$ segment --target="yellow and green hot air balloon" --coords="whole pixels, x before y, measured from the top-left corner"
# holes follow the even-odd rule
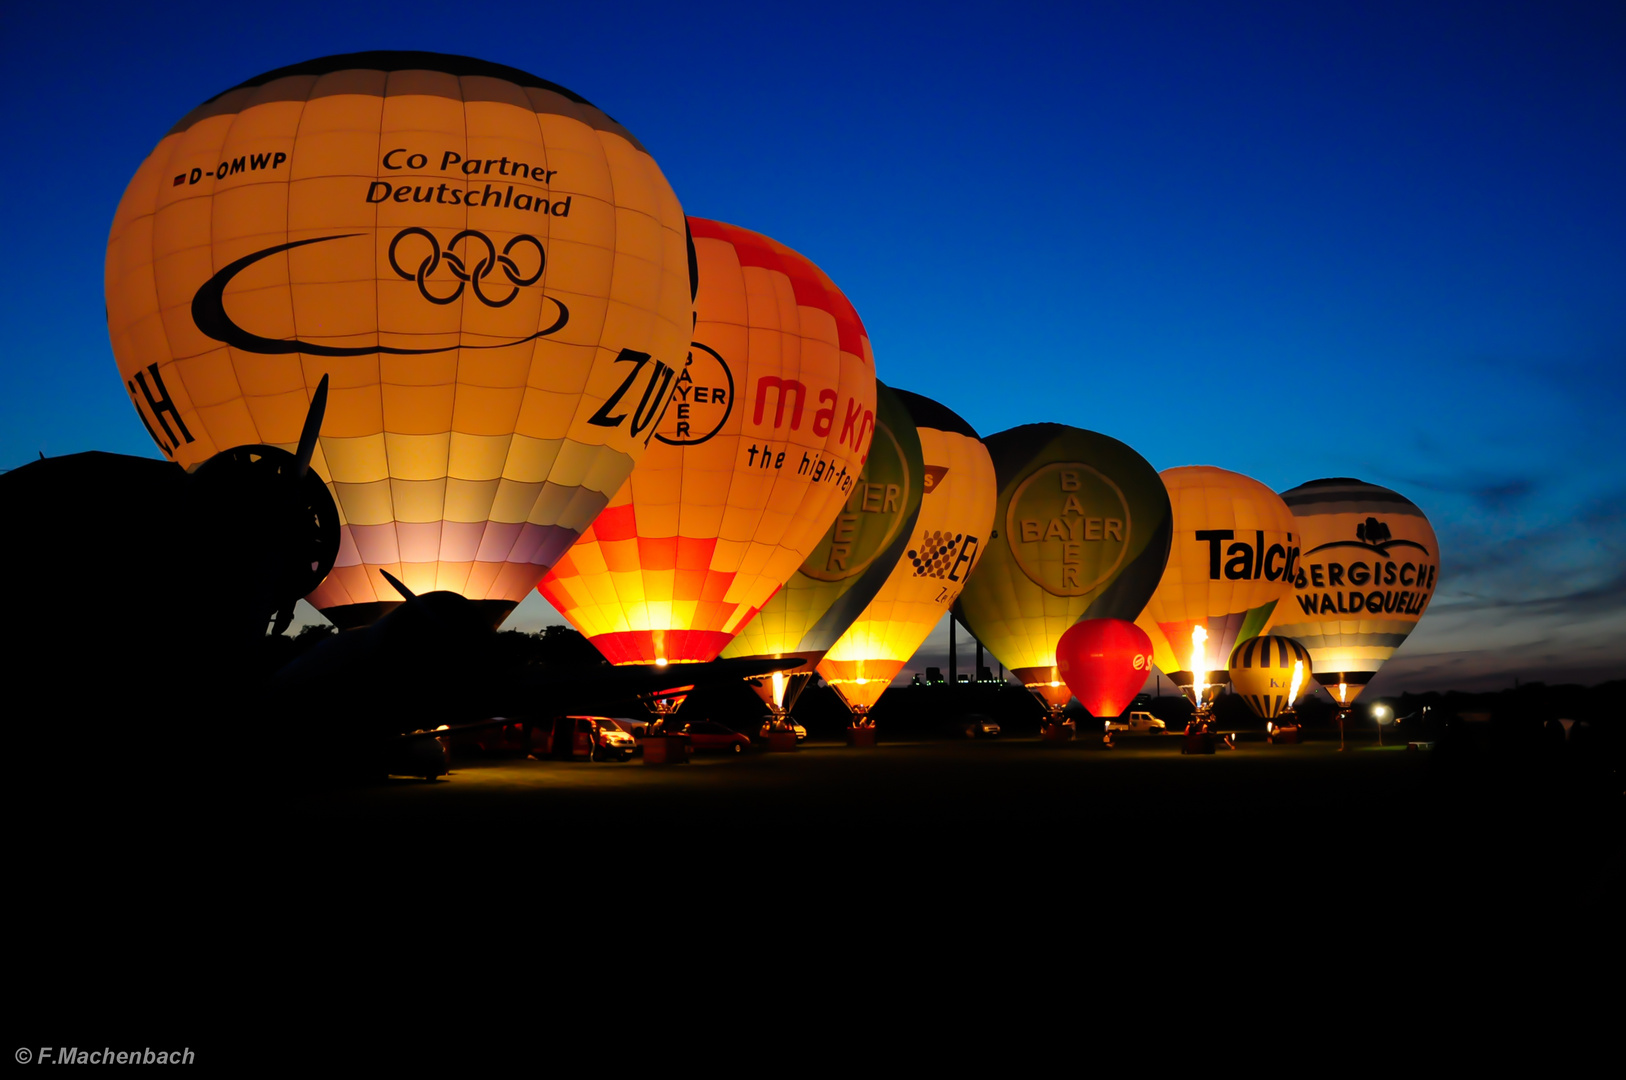
[[[838,481],[846,496],[835,519],[800,567],[723,651],[723,657],[798,657],[806,661],[800,670],[752,682],[760,697],[777,717],[787,713],[819,662],[876,595],[913,541],[926,481],[921,442],[912,417],[899,396],[877,380],[874,431],[868,457],[857,476]]]
[[[1051,423],[1020,426],[986,438],[995,469],[999,493],[989,547],[954,607],[967,628],[1057,716],[1071,695],[1056,666],[1056,646],[1062,635],[1079,619],[1135,619],[1155,589],[1168,559],[1171,530],[1169,497],[1154,468],[1131,447],[1107,435]]]
[[[924,461],[924,496],[911,539],[880,590],[819,663],[817,671],[834,688],[862,724],[876,701],[959,596],[990,538],[997,494],[992,458],[974,430],[956,414],[933,400],[901,390],[893,390],[916,424]]]
[[[1290,596],[1281,603],[1271,623],[1271,633],[1291,636],[1308,648],[1317,682],[1342,706],[1349,706],[1416,626],[1436,591],[1440,564],[1438,541],[1423,511],[1403,495],[1384,487],[1349,478],[1333,478],[1308,482],[1281,494],[1302,533],[1303,553],[1294,574]]]
[[[1186,466],[1161,472],[1173,508],[1174,540],[1161,582],[1137,622],[1153,641],[1155,663],[1201,707],[1228,681],[1226,663],[1236,645],[1261,633],[1279,603],[1290,593],[1300,547],[1295,519],[1280,496],[1258,481],[1234,472],[1209,466]]]
[[[322,58],[265,73],[209,100],[179,120],[138,169],[114,215],[104,278],[109,330],[117,365],[140,418],[167,457],[190,469],[221,449],[247,443],[294,447],[316,385],[325,374],[332,385],[314,468],[328,482],[343,521],[338,563],[308,599],[341,627],[366,623],[400,601],[378,571],[387,569],[414,591],[451,590],[480,603],[500,622],[599,514],[649,444],[685,362],[692,320],[689,260],[682,207],[650,154],[629,131],[580,96],[527,72],[474,59],[423,52],[372,52]]]

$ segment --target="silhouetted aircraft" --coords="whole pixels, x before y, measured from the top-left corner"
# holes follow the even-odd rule
[[[266,628],[286,629],[296,603],[332,568],[339,546],[339,513],[320,477],[309,467],[328,397],[325,376],[313,398],[296,452],[254,444],[222,451],[189,473],[166,461],[95,452],[38,460],[0,476],[8,527],[0,532],[11,623],[9,732],[21,757],[68,751],[103,778],[147,775],[155,767],[169,777],[225,761],[242,770],[311,771],[328,755],[334,763],[375,771],[427,737],[411,733],[444,725],[476,724],[497,716],[537,723],[571,712],[591,711],[672,689],[677,669],[601,667],[567,672],[495,667],[494,628],[469,600],[447,591],[414,596],[395,582],[408,601],[370,627],[338,634],[279,671],[267,670]],[[683,683],[761,675],[787,662],[684,664]],[[307,753],[266,755],[268,733],[297,731]],[[429,753],[405,752],[410,763]]]
[[[416,595],[388,573],[383,574],[405,601],[372,625],[330,637],[276,672],[270,681],[269,713],[302,718],[301,730],[319,736],[326,768],[361,775],[389,774],[432,777],[448,771],[436,739],[453,732],[500,723],[549,726],[558,718],[656,699],[696,685],[738,680],[800,665],[801,660],[720,660],[705,664],[572,667],[500,666],[490,619],[474,603],[456,593],[439,591]]]
[[[285,628],[296,601],[324,578],[338,553],[340,517],[326,486],[309,465],[325,408],[328,382],[324,377],[315,394],[295,453],[267,445],[242,445],[215,454],[190,473],[167,461],[96,452],[41,459],[0,475],[0,501],[7,509],[0,551],[8,578],[6,597],[12,632],[8,647],[13,747],[21,751],[89,750],[103,761],[152,758],[146,748],[186,742],[199,729],[219,730],[244,711],[264,682],[262,642],[272,619]]]

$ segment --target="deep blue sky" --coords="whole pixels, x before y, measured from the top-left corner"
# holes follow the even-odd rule
[[[155,455],[116,378],[103,322],[102,257],[111,214],[132,172],[170,125],[196,103],[258,72],[326,53],[413,47],[475,55],[527,69],[577,90],[623,122],[653,151],[688,211],[761,230],[810,255],[843,287],[866,322],[883,379],[943,400],[984,433],[1039,419],[1067,422],[1124,438],[1159,468],[1205,462],[1249,473],[1279,490],[1322,475],[1353,475],[1400,489],[1426,509],[1441,535],[1444,566],[1437,601],[1378,687],[1504,685],[1511,677],[1596,680],[1626,673],[1626,195],[1626,4],[1086,3],[1060,15],[1049,5],[647,5],[390,2],[3,7],[0,41],[9,151],[0,184],[10,257],[0,261],[2,465],[91,448]],[[553,621],[538,598],[512,625]]]

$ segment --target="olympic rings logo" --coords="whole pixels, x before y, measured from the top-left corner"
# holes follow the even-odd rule
[[[420,227],[408,227],[392,238],[388,253],[391,268],[403,279],[415,280],[421,294],[432,303],[446,305],[458,300],[467,285],[472,285],[475,296],[488,307],[504,307],[517,297],[520,287],[530,286],[540,279],[547,260],[539,239],[527,234],[518,234],[508,241],[499,255],[492,241],[484,233],[469,229],[458,232],[443,248],[430,231]],[[428,242],[429,250],[413,272],[403,268],[397,257],[397,249],[407,238],[419,236]],[[481,283],[499,263],[507,278],[514,287],[506,297],[497,300],[486,294]],[[448,296],[437,296],[430,289],[428,280],[443,260],[459,283]],[[527,277],[522,277],[519,264],[511,254],[523,243],[536,249],[537,269]],[[465,241],[464,254],[460,256],[452,250]],[[471,270],[468,264],[471,254],[478,255]]]

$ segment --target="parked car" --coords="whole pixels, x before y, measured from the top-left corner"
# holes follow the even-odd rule
[[[1002,731],[1000,725],[990,717],[984,714],[964,714],[955,720],[955,731],[967,738],[989,738],[998,737]]]
[[[787,723],[795,733],[798,742],[805,740],[807,736],[805,727],[793,719],[788,719]],[[773,724],[771,717],[763,722],[759,732],[759,737],[763,739],[767,738]]]
[[[1132,711],[1123,717],[1104,721],[1104,731],[1111,733],[1148,734],[1162,733],[1166,726],[1164,722],[1147,711]]]
[[[702,720],[687,725],[687,731],[693,751],[716,750],[739,753],[750,746],[751,741],[749,737],[710,720]]]
[[[631,759],[636,748],[636,743],[632,735],[621,729],[611,717],[576,716],[568,718],[574,722],[573,744],[571,750],[571,757],[585,757],[591,760],[614,759],[624,761]]]
[[[635,739],[640,739],[644,737],[649,725],[648,719],[638,719],[623,717],[600,717],[600,723],[608,722]]]

